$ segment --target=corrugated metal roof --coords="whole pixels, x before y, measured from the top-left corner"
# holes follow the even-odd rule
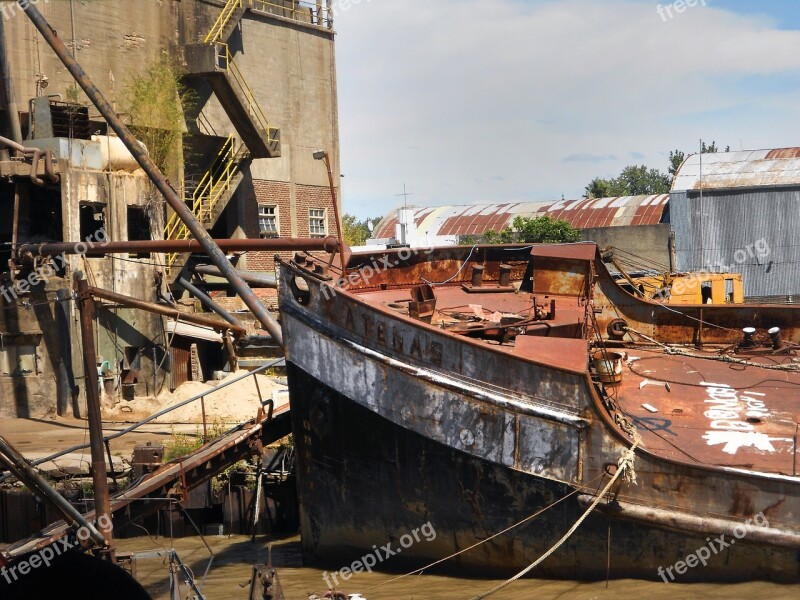
[[[578,229],[635,225],[651,225],[661,223],[669,200],[669,194],[653,196],[638,196],[615,198],[569,200],[552,203],[548,202],[462,205],[415,209],[414,218],[420,236],[481,235],[488,230],[499,231],[512,224],[516,216],[531,217],[548,215],[554,218],[565,220]],[[382,220],[376,228],[373,237],[379,239],[394,237],[396,226],[398,222],[397,211],[393,211]]]
[[[700,154],[695,154],[688,157],[680,168],[673,182],[672,191],[725,189],[751,187],[778,186],[800,186],[800,148],[785,148],[781,149],[705,154],[702,155],[702,178]]]

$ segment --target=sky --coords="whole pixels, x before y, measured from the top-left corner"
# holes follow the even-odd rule
[[[362,218],[380,216],[403,204],[403,185],[411,195],[407,203],[419,206],[489,202],[544,201],[580,198],[593,177],[615,177],[628,164],[642,164],[667,172],[670,150],[696,151],[702,139],[733,150],[800,146],[800,1],[791,0],[689,0],[690,7],[666,1],[633,0],[335,0],[343,210]]]

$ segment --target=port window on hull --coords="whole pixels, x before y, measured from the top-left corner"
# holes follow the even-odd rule
[[[311,237],[325,237],[327,234],[325,209],[309,209],[309,231]]]
[[[259,234],[262,239],[269,238],[275,238],[279,237],[278,207],[273,205],[259,205]]]

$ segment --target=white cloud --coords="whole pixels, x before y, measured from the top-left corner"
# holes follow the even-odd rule
[[[578,196],[593,177],[615,175],[636,156],[651,167],[667,170],[665,155],[673,148],[693,149],[701,136],[724,146],[771,147],[800,144],[785,123],[796,123],[800,114],[796,88],[775,85],[783,76],[800,76],[800,32],[776,29],[762,18],[739,16],[716,8],[698,6],[664,23],[651,2],[575,0],[544,1],[494,0],[440,0],[436,2],[375,0],[355,6],[339,16],[337,48],[345,209],[361,215],[383,213],[395,206],[404,181],[418,204],[485,201],[540,200]],[[752,77],[761,77],[766,85],[753,85]]]

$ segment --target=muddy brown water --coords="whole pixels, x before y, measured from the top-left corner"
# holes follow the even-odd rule
[[[606,589],[606,582],[594,583],[525,579],[514,583],[491,597],[499,600],[522,599],[551,600],[571,599],[584,600],[626,599],[637,600],[715,599],[726,600],[800,600],[800,585],[782,585],[765,582],[738,584],[669,584],[627,580],[612,580]],[[321,570],[302,566],[299,537],[273,541],[259,537],[254,544],[245,536],[206,537],[216,555],[202,590],[208,600],[247,598],[249,577],[253,563],[266,560],[268,545],[272,544],[273,566],[277,567],[286,600],[306,600],[311,592],[321,593],[326,589]],[[431,575],[413,576],[377,588],[370,589],[397,576],[375,572],[354,575],[341,590],[348,593],[360,593],[368,600],[426,599],[467,600],[494,587],[499,580],[470,580]],[[199,538],[183,538],[172,542],[167,538],[143,538],[116,541],[120,552],[139,552],[174,547],[184,562],[190,566],[198,581],[202,578],[210,554]],[[168,566],[160,559],[145,559],[137,562],[137,577],[156,600],[168,600]],[[184,587],[181,597],[188,597]]]

